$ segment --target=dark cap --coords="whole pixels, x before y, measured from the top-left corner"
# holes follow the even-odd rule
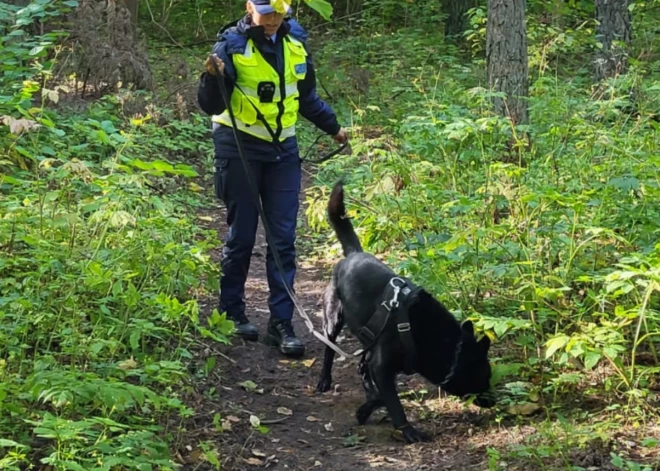
[[[277,0],[249,0],[253,5],[258,13],[263,15],[272,13],[277,11],[273,6]],[[282,1],[283,6],[287,14],[291,13],[291,9],[290,5],[286,1]]]

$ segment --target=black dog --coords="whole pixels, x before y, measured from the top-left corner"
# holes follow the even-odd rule
[[[486,335],[479,342],[475,338],[472,322],[466,321],[461,325],[447,309],[422,288],[396,275],[392,270],[372,255],[364,253],[351,222],[346,216],[343,198],[343,186],[340,181],[333,189],[328,205],[329,219],[343,248],[345,258],[336,265],[324,296],[324,330],[329,339],[334,342],[342,329],[344,322],[365,347],[359,369],[367,400],[356,412],[358,423],[364,424],[376,408],[385,406],[396,429],[400,430],[408,443],[431,440],[427,434],[412,427],[408,422],[396,389],[395,380],[397,373],[418,373],[450,394],[457,396],[476,394],[475,403],[482,407],[491,407],[495,403],[489,391],[491,372],[488,356],[490,341]],[[329,391],[332,382],[331,373],[335,352],[327,347],[318,388],[318,392]]]

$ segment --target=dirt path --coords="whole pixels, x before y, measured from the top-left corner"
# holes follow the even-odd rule
[[[453,399],[439,398],[436,389],[417,377],[399,377],[399,392],[418,391],[405,396],[404,406],[410,420],[435,436],[434,443],[405,445],[397,440],[383,410],[376,412],[366,426],[358,426],[353,414],[364,398],[355,363],[351,360],[336,362],[333,374],[335,391],[320,395],[314,392],[322,361],[324,346],[310,335],[297,314],[293,325],[308,347],[305,357],[297,361],[291,361],[260,341],[255,343],[235,339],[232,346],[210,345],[200,353],[200,364],[204,364],[208,356],[216,356],[217,366],[208,377],[200,379],[186,401],[196,409],[196,415],[187,426],[189,433],[180,452],[185,469],[215,469],[198,459],[198,443],[206,441],[218,447],[223,470],[232,471],[266,468],[272,469],[341,471],[374,469],[393,470],[488,470],[486,448],[505,438],[509,442],[520,440],[525,430],[509,430],[504,437],[476,407],[466,407]],[[265,270],[266,238],[260,225],[246,289],[248,315],[264,334],[268,319],[267,301],[268,291]],[[308,261],[300,251],[295,291],[317,327],[321,326],[319,303],[331,266]],[[206,211],[204,215],[214,218],[210,226],[225,236],[224,208]],[[250,414],[268,422],[269,431],[264,435],[250,425]],[[339,344],[351,353],[359,346],[348,334]],[[226,425],[231,423],[231,430],[219,432],[213,422],[217,412]],[[208,299],[203,308],[207,314],[215,307],[216,299]],[[299,247],[309,247],[304,231],[299,231]],[[257,386],[253,391],[238,384],[249,380]],[[423,405],[419,400],[419,391],[428,388]]]

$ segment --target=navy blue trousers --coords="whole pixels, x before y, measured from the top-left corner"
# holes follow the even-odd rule
[[[220,289],[220,312],[226,311],[228,316],[233,317],[245,313],[244,288],[248,273],[258,225],[258,209],[253,198],[242,161],[234,158],[216,161],[215,185],[216,195],[226,203],[228,231],[222,253]],[[278,162],[250,161],[253,178],[256,183],[266,218],[284,269],[286,282],[292,290],[296,271],[295,254],[296,227],[301,181],[301,164],[298,158]],[[266,266],[269,289],[268,303],[271,317],[281,319],[292,319],[294,305],[286,290],[272,254],[272,248],[269,243],[267,250]]]

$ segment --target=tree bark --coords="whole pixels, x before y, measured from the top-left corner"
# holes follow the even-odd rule
[[[595,74],[598,81],[626,72],[628,64],[627,60],[626,47],[631,41],[631,27],[630,14],[628,8],[629,0],[595,0],[597,22],[596,39],[602,46],[595,59]]]
[[[447,18],[445,21],[445,37],[451,40],[456,41],[460,40],[463,33],[466,29],[468,22],[466,14],[469,9],[476,6],[478,0],[442,0],[442,5],[443,11],[447,14]]]
[[[528,120],[528,59],[525,16],[526,0],[488,0],[488,11],[486,41],[486,48],[488,79],[489,86],[493,91],[505,93],[505,98],[493,97],[494,110],[501,115],[509,117],[515,124],[526,124]]]
[[[138,22],[139,0],[121,0],[121,3],[127,8],[131,15],[131,21],[134,29],[137,28]]]

